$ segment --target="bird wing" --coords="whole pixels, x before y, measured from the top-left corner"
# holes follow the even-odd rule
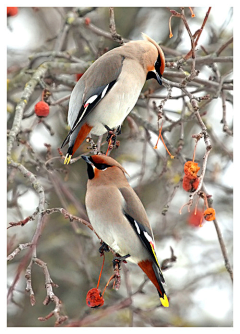
[[[125,216],[134,230],[144,246],[148,251],[154,263],[156,264],[160,271],[160,275],[163,283],[164,280],[156,254],[154,246],[154,239],[152,231],[144,208],[140,200],[132,188],[128,187],[119,188],[119,189],[124,199],[123,210]]]
[[[91,66],[84,74],[73,89],[69,105],[69,110],[68,121],[71,128],[67,136],[61,146],[61,148],[67,144],[71,135],[75,130],[78,126],[86,117],[98,104],[107,94],[115,84],[121,72],[124,58],[123,56],[113,53],[109,52],[109,54],[103,55],[106,57],[101,57],[94,63]]]

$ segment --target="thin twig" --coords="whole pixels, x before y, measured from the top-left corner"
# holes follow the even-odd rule
[[[8,261],[10,261],[23,250],[27,248],[32,246],[32,244],[30,243],[26,243],[24,244],[19,244],[19,245],[12,253],[8,255],[7,260]]]
[[[44,305],[48,305],[51,301],[55,303],[55,307],[53,311],[50,312],[47,316],[43,317],[39,317],[38,320],[43,321],[48,320],[50,317],[55,316],[56,318],[55,326],[62,324],[66,319],[67,321],[68,317],[64,315],[61,315],[62,311],[62,303],[60,299],[54,294],[53,290],[53,286],[58,287],[56,284],[54,284],[50,276],[48,269],[47,264],[38,258],[33,258],[33,262],[35,263],[43,269],[43,271],[45,278],[45,286],[47,293],[47,295],[43,303]]]
[[[221,233],[217,219],[216,218],[213,222],[215,227],[219,242],[222,253],[225,263],[226,270],[229,272],[230,277],[233,283],[233,273],[228,257],[225,244],[223,240],[222,233]]]
[[[123,40],[121,36],[121,35],[118,34],[116,30],[115,20],[114,15],[114,8],[112,7],[109,8],[110,14],[110,25],[109,23],[110,30],[113,40],[117,42],[121,45],[123,44]]]

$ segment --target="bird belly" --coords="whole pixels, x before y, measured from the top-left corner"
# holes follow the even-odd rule
[[[126,79],[122,78],[119,79],[110,91],[102,100],[88,117],[88,124],[93,127],[91,133],[98,136],[102,135],[107,132],[105,125],[112,129],[117,127],[122,124],[124,120],[133,108],[137,101],[140,94],[145,81],[145,79],[143,76],[142,80],[130,79],[131,84],[130,89],[126,82]]]
[[[121,220],[122,221],[112,219],[110,220],[107,214],[99,213],[92,210],[88,211],[88,215],[91,223],[94,229],[100,238],[111,248],[117,253],[121,256],[130,255],[130,257],[126,260],[135,263],[137,263],[149,257],[148,254],[133,228],[132,229],[131,225],[129,230],[129,223],[123,214]],[[130,242],[126,242],[127,239]],[[141,256],[138,255],[141,254]]]

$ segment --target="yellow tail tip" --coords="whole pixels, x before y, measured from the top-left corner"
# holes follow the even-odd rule
[[[161,302],[163,307],[169,307],[169,302],[167,297],[165,293],[164,296],[164,298],[161,298],[160,296],[160,300]]]
[[[72,155],[67,154],[64,161],[64,164],[69,164],[71,160]]]

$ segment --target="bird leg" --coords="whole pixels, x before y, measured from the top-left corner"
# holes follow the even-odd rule
[[[109,246],[105,243],[103,241],[99,249],[100,255],[101,256],[105,255],[104,254],[104,252],[109,252],[110,251]]]
[[[128,253],[127,255],[123,256],[124,257],[118,256],[114,257],[113,261],[114,275],[114,280],[113,287],[116,291],[117,290],[120,288],[121,281],[120,270],[120,265],[122,260],[125,263],[128,261],[124,260],[130,256]]]
[[[130,254],[127,254],[127,255],[120,257],[122,256],[118,256],[114,257],[113,262],[112,260],[113,264],[113,267],[115,270],[116,266],[117,266],[120,271],[120,266],[121,262],[127,263],[126,258],[130,257]],[[116,255],[118,255],[117,253]]]
[[[116,144],[117,135],[121,134],[121,125],[120,125],[115,129],[113,129],[109,128],[106,124],[105,127],[106,128],[108,132],[106,140],[108,143],[108,144],[113,146],[113,148]]]
[[[118,134],[119,135],[121,132],[121,126],[118,126],[116,130],[112,129],[110,129],[106,124],[105,127],[106,128],[108,132],[106,140],[108,143],[108,147],[106,152],[106,156],[107,154],[108,156],[113,148],[118,148],[120,146],[120,142],[116,140]]]

